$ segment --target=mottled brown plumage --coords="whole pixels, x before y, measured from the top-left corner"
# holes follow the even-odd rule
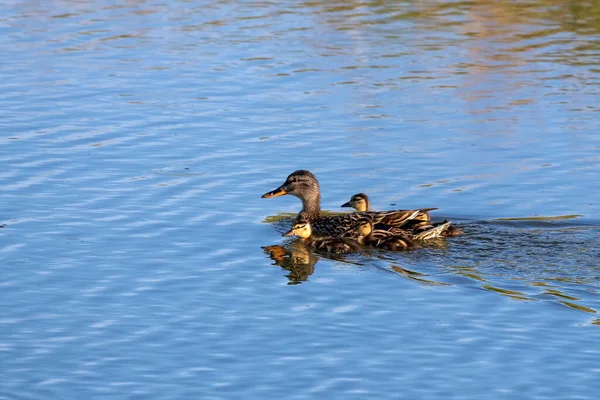
[[[397,233],[395,234],[389,231],[374,228],[372,221],[368,218],[362,218],[357,222],[355,231],[350,230],[345,233],[345,235],[355,236],[357,241],[361,244],[381,249],[396,251],[413,249],[418,247],[413,241],[409,235],[405,233]]]
[[[414,235],[414,239],[420,240],[424,240],[442,236],[447,237],[458,236],[464,233],[461,229],[447,221],[440,223],[431,223],[426,212],[422,216],[418,216],[405,224],[399,229],[393,226],[387,230],[393,233],[402,234],[410,233]],[[351,207],[361,212],[370,210],[370,202],[368,196],[363,193],[359,193],[352,196],[350,200],[340,207]],[[434,209],[422,209],[422,211],[428,211]]]

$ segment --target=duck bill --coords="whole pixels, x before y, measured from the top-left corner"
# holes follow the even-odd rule
[[[340,206],[341,207],[352,207],[350,203],[350,201],[349,201],[345,203]]]
[[[293,230],[290,230],[282,234],[282,236],[292,236],[294,235]]]
[[[282,186],[274,190],[266,193],[261,196],[263,198],[269,198],[281,196],[288,194]]]

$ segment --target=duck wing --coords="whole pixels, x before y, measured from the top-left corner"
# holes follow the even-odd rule
[[[444,236],[444,233],[449,229],[451,225],[451,221],[444,221],[443,223],[434,225],[430,225],[423,227],[420,232],[415,234],[412,238],[416,240],[426,240]]]
[[[425,209],[405,210],[377,211],[368,211],[363,213],[371,216],[372,220],[375,225],[385,225],[391,227],[402,227],[410,221],[411,223],[420,222],[427,222],[430,220],[428,212],[438,208],[423,208]]]
[[[338,236],[353,237],[352,232],[353,232],[357,222],[364,217],[360,215],[364,213],[350,213],[352,214],[347,214],[332,216],[321,216],[311,221],[312,228],[314,233],[321,236]]]
[[[337,236],[342,235],[355,228],[359,220],[367,218],[378,228],[400,227],[410,221],[417,219],[429,221],[428,211],[434,210],[437,208],[425,208],[427,209],[404,210],[378,211],[373,211],[357,212],[331,216],[319,216],[316,218],[309,218],[314,232],[319,235]],[[301,213],[298,217],[298,219],[308,218]]]

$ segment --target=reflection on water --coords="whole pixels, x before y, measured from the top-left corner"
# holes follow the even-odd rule
[[[321,257],[313,253],[309,249],[304,246],[300,240],[297,240],[292,243],[282,246],[277,245],[265,246],[261,247],[264,251],[274,262],[274,264],[290,272],[286,277],[289,281],[288,284],[295,285],[308,280],[315,270],[315,266]],[[389,264],[387,271],[397,273],[402,276],[420,283],[440,286],[449,285],[449,284],[428,279],[426,274],[415,271],[393,264]],[[344,262],[350,266],[365,266],[365,259],[357,260],[355,255],[349,256],[328,255],[327,258]],[[386,255],[387,251],[382,251],[366,249],[363,253],[368,257],[384,260],[387,264],[394,258]],[[377,265],[377,268],[384,268]]]
[[[314,267],[320,258],[316,255],[311,253],[299,240],[295,240],[287,249],[281,246],[277,245],[266,246],[262,247],[265,253],[273,260],[275,264],[286,270],[291,271],[286,277],[290,280],[289,284],[297,284],[307,280],[310,275],[314,272]]]
[[[400,275],[417,283],[442,286],[457,284],[453,276],[468,278],[457,282],[519,300],[530,301],[549,300],[573,309],[589,313],[597,313],[596,309],[585,305],[585,299],[569,293],[556,282],[562,282],[574,287],[576,292],[581,290],[596,292],[600,266],[591,250],[597,240],[598,226],[568,226],[566,221],[572,218],[558,217],[506,218],[501,221],[464,221],[466,236],[458,238],[441,238],[421,243],[421,248],[406,252],[394,252],[365,249],[359,258],[355,255],[333,258],[355,266],[371,265]],[[282,244],[262,247],[266,254],[279,266],[291,272],[287,277],[292,285],[309,280],[320,257],[304,246],[300,239]],[[287,214],[266,218],[277,231],[285,231],[291,220]],[[419,267],[435,262],[435,269],[428,268],[429,273],[419,272]],[[558,226],[552,225],[552,221],[560,221]]]

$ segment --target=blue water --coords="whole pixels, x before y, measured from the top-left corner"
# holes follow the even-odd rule
[[[0,6],[0,205],[0,399],[129,398],[275,399],[288,398],[381,398],[596,399],[599,386],[600,257],[600,155],[600,30],[595,3],[551,0],[525,3],[469,2],[246,2],[58,0],[50,2],[9,1]],[[310,169],[320,180],[324,209],[335,211],[357,191],[370,194],[374,209],[436,207],[433,220],[452,219],[467,234],[404,253],[366,252],[335,259],[312,253],[279,235],[301,204],[295,197],[260,198],[298,168]]]

